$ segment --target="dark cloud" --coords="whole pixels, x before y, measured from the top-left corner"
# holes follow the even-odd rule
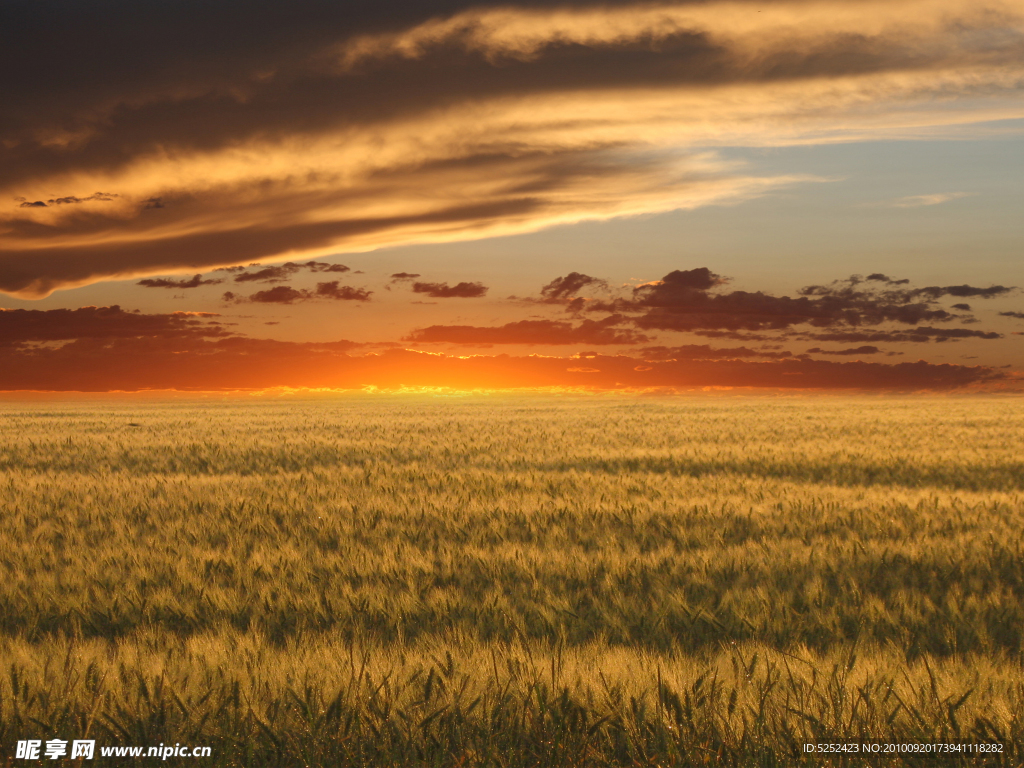
[[[342,300],[369,301],[372,291],[368,291],[364,289],[358,289],[347,286],[339,286],[339,281],[319,282],[313,295],[318,298],[322,298]]]
[[[489,289],[480,282],[461,282],[451,287],[446,283],[415,282],[412,287],[413,292],[427,295],[433,298],[472,298],[484,296]]]
[[[886,303],[892,307],[901,307],[905,310],[914,311],[915,306],[930,305],[940,298],[947,297],[991,299],[1014,292],[1017,288],[998,285],[983,288],[964,284],[951,286],[929,286],[921,288],[902,288],[871,292],[866,295],[873,296],[877,301]],[[863,280],[884,282],[888,286],[904,286],[909,284],[909,279],[893,280],[884,275],[874,274],[865,278],[855,275],[843,281],[837,281],[827,286],[809,286],[799,291],[802,295],[841,301],[859,295],[864,296],[865,292],[856,288]],[[963,311],[971,311],[970,305],[963,303],[956,303],[951,308]],[[923,319],[949,319],[941,315],[934,315],[929,318],[924,316],[904,322],[917,322]],[[969,322],[970,318],[960,318]]]
[[[951,296],[961,298],[971,297],[985,299],[993,298],[1013,292],[1017,288],[996,285],[985,288],[981,288],[967,285],[941,287],[933,286],[912,290],[911,294],[915,296],[925,296],[936,299],[946,296]]]
[[[234,278],[234,282],[279,282],[287,279],[304,269],[317,273],[342,273],[350,271],[350,267],[340,264],[329,264],[321,262],[310,261],[305,263],[299,263],[287,262],[281,265],[266,267],[253,272],[240,271]]]
[[[726,84],[873,73],[889,68],[917,70],[960,53],[952,47],[928,52],[895,41],[847,34],[796,47],[777,49],[754,61],[700,30],[677,29],[647,40],[628,36],[587,44],[552,35],[529,53],[473,50],[473,20],[420,48],[413,58],[394,51],[363,58],[355,68],[331,68],[327,54],[364,33],[397,32],[471,8],[551,9],[550,2],[436,1],[416,7],[410,2],[350,2],[333,8],[324,0],[251,5],[229,0],[211,7],[196,0],[181,0],[169,8],[120,0],[78,6],[42,0],[33,4],[4,3],[3,91],[8,98],[11,136],[33,140],[39,127],[85,124],[103,131],[88,142],[93,154],[113,153],[111,143],[120,138],[129,157],[159,144],[208,149],[264,131],[313,131],[342,124],[394,117],[492,94],[513,95],[591,88]],[[560,8],[631,8],[628,2],[575,1],[558,4]],[[34,151],[37,163],[50,157],[38,139],[11,155],[17,160]],[[1011,40],[989,41],[989,55],[1016,53]],[[102,47],[107,56],[95,57],[89,40]],[[113,157],[74,157],[80,163]],[[111,104],[125,107],[111,114]]]
[[[586,287],[594,287],[607,288],[607,282],[603,280],[578,272],[570,272],[567,276],[555,278],[541,289],[541,296],[548,300],[560,300],[572,298],[582,289]]]
[[[1024,312],[1008,311],[998,313],[1001,316],[1010,317],[1020,319],[1024,319]]]
[[[335,370],[350,359],[344,354],[363,345],[354,342],[298,343],[232,336],[223,338],[186,338],[169,336],[101,339],[91,338],[77,339],[59,348],[0,348],[0,390],[94,391],[156,389],[198,390],[243,389],[278,386],[316,386],[337,379]]]
[[[421,275],[417,273],[398,272],[391,275],[391,279],[393,282],[397,281],[410,280],[421,277]]]
[[[177,280],[164,278],[146,279],[138,281],[137,285],[146,287],[155,288],[189,289],[209,285],[215,285],[224,282],[220,279],[202,279],[202,274],[196,274],[191,279],[185,280]]]
[[[599,390],[647,389],[675,391],[706,387],[764,387],[784,389],[881,390],[897,391],[950,390],[984,387],[1007,380],[1006,374],[982,366],[936,365],[920,362],[889,365],[879,363],[802,360],[761,361],[717,360],[644,361],[635,357],[588,355],[585,361],[577,357],[485,355],[447,356],[396,350],[361,356],[348,354],[366,346],[346,341],[327,343],[297,343],[239,337],[193,338],[146,338],[80,339],[56,349],[0,347],[0,390],[93,391],[155,389],[204,390],[258,389],[269,387],[392,388],[413,386],[473,388],[584,387]]]
[[[0,133],[0,194],[25,197],[24,205],[2,213],[0,289],[32,296],[85,281],[275,258],[298,252],[478,236],[485,230],[526,231],[557,222],[663,210],[756,194],[784,181],[738,176],[733,168],[707,161],[706,141],[726,134],[739,144],[755,134],[759,146],[779,138],[863,135],[907,103],[940,93],[944,98],[997,97],[1017,86],[1022,46],[1018,13],[1004,3],[997,12],[966,0],[929,4],[913,17],[874,8],[838,13],[826,3],[769,4],[742,23],[720,2],[664,4],[587,0],[439,0],[419,4],[396,0],[263,2],[179,0],[174,2],[14,0],[0,4],[0,91],[5,97]],[[693,136],[692,167],[679,161],[678,146],[645,159],[640,149],[655,135]],[[103,206],[46,205],[50,189],[80,201],[99,185],[122,196]],[[748,120],[763,98],[767,120]],[[81,190],[55,185],[79,178]],[[754,100],[730,98],[737,87]]]
[[[343,273],[351,271],[348,266],[341,264],[332,264],[310,261],[303,265],[314,273]]]
[[[790,351],[774,351],[756,350],[746,347],[720,348],[714,348],[709,345],[682,345],[673,347],[663,346],[646,347],[639,350],[646,360],[697,360],[754,358],[777,359],[784,359],[794,357]]]
[[[660,280],[634,287],[630,295],[606,301],[594,301],[585,306],[586,311],[612,311],[628,314],[640,329],[698,332],[721,331],[734,333],[766,331],[789,331],[801,325],[823,328],[874,326],[886,323],[915,324],[926,322],[974,321],[972,317],[956,314],[936,305],[936,298],[957,293],[986,297],[1000,295],[1015,289],[999,286],[980,288],[964,286],[917,289],[904,287],[905,281],[894,281],[879,273],[867,279],[855,276],[826,285],[811,285],[800,290],[797,297],[776,296],[762,292],[728,291],[721,289],[726,280],[705,268],[672,271]],[[918,329],[916,334],[908,332],[906,340],[919,341],[922,333],[931,338],[952,338],[972,336],[995,338],[980,332],[938,332]],[[870,283],[883,283],[881,288]]]
[[[109,202],[120,196],[112,193],[97,192],[89,196],[81,198],[72,195],[48,200],[48,205],[57,205],[78,204],[93,201]],[[39,207],[41,201],[31,205]]]
[[[704,267],[670,272],[660,280],[644,283],[616,294],[605,282],[577,272],[554,280],[542,288],[540,297],[520,300],[564,304],[579,317],[582,313],[605,311],[620,317],[616,325],[631,324],[643,331],[654,330],[688,332],[707,337],[749,342],[778,342],[817,341],[860,344],[850,349],[828,350],[813,348],[816,354],[838,355],[903,354],[899,352],[882,352],[875,344],[945,342],[966,339],[988,340],[1002,338],[999,332],[958,327],[938,327],[921,321],[967,324],[977,322],[972,315],[956,314],[937,305],[937,298],[957,291],[992,297],[1015,289],[1002,286],[983,288],[960,286],[921,289],[910,286],[908,279],[895,279],[878,272],[865,278],[857,275],[825,285],[813,285],[801,289],[795,297],[726,289],[727,279]],[[678,359],[755,356],[786,358],[792,353],[756,353],[749,347],[714,349],[704,344],[678,347],[651,347],[666,359]],[[587,299],[573,295],[582,287],[601,283],[609,298]],[[952,308],[967,311],[970,305],[960,304]]]
[[[818,354],[838,356],[871,355],[883,352],[878,347],[867,345],[858,347],[839,350],[826,350],[819,348],[813,348],[806,350],[810,354]]]
[[[759,333],[735,331],[708,330],[707,329],[694,331],[695,335],[708,338],[719,339],[726,339],[735,341],[758,342],[770,342],[788,338],[789,334]]]
[[[436,325],[416,330],[403,340],[414,342],[442,342],[471,345],[515,344],[523,345],[608,344],[634,344],[648,341],[648,337],[631,330],[616,328],[624,319],[621,315],[612,315],[598,321],[586,320],[575,326],[571,322],[550,320],[526,320],[509,323],[496,327],[456,326]]]
[[[277,303],[288,304],[309,298],[309,292],[304,290],[300,290],[287,286],[277,286],[273,288],[256,292],[244,299],[235,299],[238,301],[247,301],[255,303]],[[225,292],[225,299],[229,295]]]
[[[239,296],[232,292],[226,292],[223,296],[223,301],[238,303],[250,302],[255,303],[288,304],[321,299],[355,301],[369,301],[372,291],[344,286],[340,286],[338,281],[319,282],[315,290],[299,289],[283,285],[257,292],[245,297]]]
[[[868,281],[883,282],[889,285],[902,285],[907,284],[911,281],[905,278],[903,279],[894,279],[882,273],[874,273],[869,275],[864,279]]]
[[[939,328],[920,326],[912,329],[889,331],[843,331],[800,334],[799,338],[810,340],[845,343],[871,342],[896,343],[920,343],[932,341],[951,341],[971,338],[989,340],[1003,338],[999,333],[956,328]]]
[[[424,355],[398,350],[354,358],[350,353],[375,346],[352,342],[302,343],[247,338],[225,330],[211,313],[186,312],[147,314],[114,306],[50,310],[0,310],[0,389],[76,391],[155,389],[246,389],[281,386],[362,388],[369,385],[388,387],[405,385],[479,387],[585,386],[601,389],[648,388],[682,389],[707,386],[829,389],[944,390],[983,386],[1003,380],[1006,375],[989,368],[911,363],[895,365],[785,358],[786,352],[767,353],[745,348],[719,349],[698,345],[645,348],[643,358],[588,353],[572,357],[450,356]],[[553,338],[565,343],[608,344],[608,333],[631,334],[611,327],[623,318],[611,317],[574,326],[557,321],[527,321],[489,329],[469,329],[463,338],[472,343],[551,343]],[[325,294],[338,289],[335,284],[323,283]],[[765,357],[761,362],[745,361],[743,357]]]
[[[705,291],[725,283],[725,279],[704,267],[687,270],[676,270],[669,273],[656,283],[638,287],[634,293],[639,293],[644,295],[656,305],[661,301],[672,301],[680,291],[694,290]]]
[[[69,282],[91,282],[103,275],[171,271],[183,267],[183,254],[189,254],[187,266],[216,266],[270,257],[282,251],[319,248],[336,242],[407,226],[441,226],[490,219],[499,220],[528,213],[538,205],[536,200],[519,198],[514,200],[467,204],[407,216],[304,222],[259,228],[248,225],[223,231],[195,231],[172,237],[135,242],[89,244],[71,249],[59,245],[28,249],[0,248],[0,291],[37,296],[44,295]],[[85,216],[83,227],[93,220]]]
[[[0,345],[22,344],[29,342],[61,341],[79,339],[107,339],[137,337],[186,338],[214,338],[230,335],[216,322],[209,319],[218,316],[213,313],[177,312],[166,314],[149,314],[124,310],[118,305],[104,307],[89,306],[76,309],[31,310],[21,309],[0,309]]]
[[[922,298],[934,300],[947,296],[963,297],[992,298],[1013,292],[1017,288],[998,285],[983,288],[963,284],[958,286],[931,286],[920,288],[908,288],[891,289],[880,292],[874,292],[875,295],[900,303],[906,303]],[[838,280],[828,285],[814,285],[803,288],[800,293],[807,296],[832,297],[846,297],[858,291],[857,286],[864,282],[883,282],[887,285],[896,286],[909,285],[909,279],[893,280],[884,275],[877,273],[864,278],[857,274],[843,280]]]
[[[746,330],[750,331],[787,329],[797,325],[808,324],[817,326],[877,324],[886,321],[909,323],[951,319],[950,313],[923,303],[893,302],[862,291],[833,292],[795,298],[743,291],[712,294],[705,289],[663,283],[638,287],[634,292],[633,307],[648,309],[636,322],[639,328],[685,331],[704,329]]]
[[[243,272],[238,274],[234,277],[234,281],[239,283],[250,282],[277,282],[287,280],[301,269],[297,265],[289,263],[284,265],[267,267],[254,272]]]

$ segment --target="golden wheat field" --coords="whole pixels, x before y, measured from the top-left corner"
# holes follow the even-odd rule
[[[435,397],[364,395],[290,401],[201,401],[9,402],[0,404],[0,764],[29,765],[14,753],[19,740],[90,739],[97,743],[94,760],[41,760],[54,765],[349,766],[708,766],[859,765],[863,754],[802,754],[803,745],[843,740],[1000,743],[1001,754],[931,757],[924,765],[1017,764],[1024,749],[1024,411],[1018,398],[817,398]],[[101,746],[209,746],[210,757],[117,757]],[[872,759],[870,765],[922,764],[892,756]]]

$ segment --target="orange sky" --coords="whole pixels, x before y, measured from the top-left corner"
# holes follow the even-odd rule
[[[0,8],[0,24],[16,42],[0,53],[5,102],[0,109],[0,249],[0,389],[70,391],[393,386],[659,388],[742,386],[919,390],[1011,387],[1024,363],[1018,186],[1024,159],[1024,8],[1007,0],[814,0],[707,2],[384,2],[346,6],[320,0],[254,7],[237,0],[65,5],[43,0]]]

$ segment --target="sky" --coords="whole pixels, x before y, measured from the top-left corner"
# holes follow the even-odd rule
[[[660,2],[225,0],[134,1],[7,0],[0,13],[0,391],[70,391],[459,388],[468,389],[551,388],[668,392],[710,388],[903,391],[1019,391],[1024,381],[1024,231],[1020,226],[1024,169],[1024,6],[1005,0],[831,0]]]

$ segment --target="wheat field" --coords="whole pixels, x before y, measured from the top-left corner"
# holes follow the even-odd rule
[[[987,397],[792,398],[479,396],[462,398],[356,395],[293,400],[0,402],[0,764],[23,765],[13,745],[24,739],[95,739],[99,745],[209,745],[211,757],[163,760],[168,766],[705,766],[859,765],[859,756],[800,756],[801,745],[843,739],[1000,742],[1005,750],[996,756],[930,758],[927,765],[1017,764],[1024,748],[1024,551],[1024,413],[1019,399]],[[89,766],[133,762],[97,755]],[[881,758],[864,764],[898,766],[903,758]]]

